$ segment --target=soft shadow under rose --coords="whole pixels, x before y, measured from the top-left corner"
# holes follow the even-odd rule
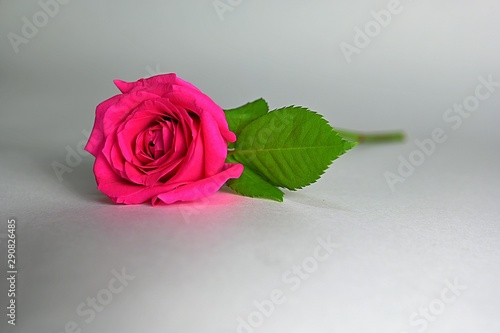
[[[243,170],[243,165],[225,163],[227,152],[227,142],[233,142],[237,139],[229,129],[223,110],[196,87],[173,74],[164,74],[130,83],[116,80],[116,85],[122,93],[103,102],[97,107],[94,127],[85,149],[95,156],[94,172],[98,188],[116,203],[137,204],[150,200],[153,205],[163,202],[169,204],[179,201],[192,201],[214,193],[230,178],[238,178]]]

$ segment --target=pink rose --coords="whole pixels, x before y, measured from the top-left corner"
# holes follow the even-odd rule
[[[137,204],[150,200],[153,205],[162,202],[169,204],[179,201],[189,201],[198,199],[214,193],[230,178],[238,178],[243,170],[242,164],[225,164],[227,153],[227,142],[234,142],[237,136],[229,130],[223,110],[196,87],[172,74],[163,74],[131,83],[115,80],[115,84],[122,93],[103,102],[97,106],[94,127],[85,149],[95,156],[94,172],[98,188],[116,203]]]

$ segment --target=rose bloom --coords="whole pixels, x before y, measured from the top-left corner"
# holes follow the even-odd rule
[[[243,171],[243,165],[224,163],[227,156],[227,142],[234,142],[237,136],[229,130],[223,110],[196,87],[173,74],[164,74],[130,83],[116,80],[115,84],[122,93],[103,102],[97,106],[94,127],[85,149],[95,156],[94,172],[98,189],[112,199],[114,203],[137,204],[150,200],[153,205],[160,203],[170,204],[179,201],[192,201],[214,193],[230,178],[238,178]]]

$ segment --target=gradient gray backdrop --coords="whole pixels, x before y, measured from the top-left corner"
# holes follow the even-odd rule
[[[246,319],[256,309],[253,302],[268,299],[273,288],[285,291],[286,299],[254,332],[346,332],[499,332],[500,217],[499,92],[495,92],[454,131],[442,118],[448,108],[474,94],[480,75],[500,82],[500,3],[496,1],[455,1],[401,0],[402,10],[348,63],[340,48],[342,42],[353,44],[356,27],[362,28],[373,19],[371,12],[386,9],[390,1],[318,1],[232,0],[232,9],[219,16],[212,1],[70,1],[60,7],[16,53],[8,37],[11,32],[21,36],[24,23],[43,9],[37,1],[0,0],[0,239],[2,270],[6,271],[6,223],[13,216],[18,224],[18,326],[6,325],[5,309],[1,315],[2,332],[62,333],[67,322],[74,321],[83,332],[237,332],[238,317]],[[147,205],[129,207],[113,206],[95,187],[89,154],[59,181],[51,165],[55,162],[64,163],[68,149],[77,150],[92,127],[96,104],[117,93],[112,79],[132,80],[162,72],[174,72],[202,89],[224,108],[234,107],[263,96],[273,108],[293,104],[306,106],[323,114],[334,126],[363,130],[405,129],[409,137],[406,143],[359,147],[337,161],[318,183],[299,192],[287,193],[284,204],[239,197],[224,191],[200,203],[153,208]],[[384,177],[385,172],[397,173],[400,156],[407,158],[417,147],[413,140],[429,139],[434,128],[443,128],[449,138],[392,192]],[[124,269],[136,278],[88,323],[76,311],[77,306],[108,286],[114,270]],[[313,254],[319,238],[329,235],[339,246],[293,293],[281,276]],[[447,282],[457,280],[468,288],[431,321],[416,323],[409,318],[420,309],[436,303]],[[0,295],[3,310],[6,305],[7,283],[2,278]]]

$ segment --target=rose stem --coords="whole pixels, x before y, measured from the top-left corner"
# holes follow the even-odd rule
[[[400,131],[387,132],[373,133],[363,133],[350,131],[342,129],[335,129],[341,137],[348,140],[355,141],[361,143],[370,143],[393,142],[399,142],[404,141],[405,137],[404,132]]]

